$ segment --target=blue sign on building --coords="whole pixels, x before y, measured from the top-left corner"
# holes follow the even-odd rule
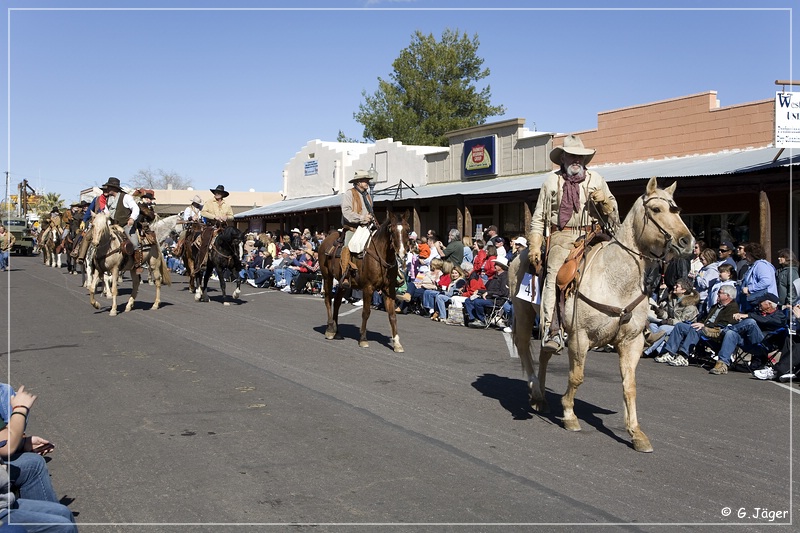
[[[496,165],[496,136],[493,135],[484,137],[466,140],[463,144],[464,154],[464,176],[468,177],[489,176],[497,174]]]
[[[318,160],[311,160],[304,163],[304,175],[307,176],[314,175],[318,174]]]

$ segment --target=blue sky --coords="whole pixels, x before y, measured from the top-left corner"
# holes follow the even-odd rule
[[[58,192],[67,202],[77,199],[79,191],[117,175],[125,185],[140,168],[163,169],[190,178],[197,190],[224,184],[228,190],[280,191],[283,166],[311,139],[334,141],[340,128],[350,137],[362,138],[363,128],[353,120],[364,90],[372,94],[379,78],[389,78],[393,62],[417,30],[439,36],[446,27],[478,35],[494,103],[506,106],[506,115],[491,120],[523,117],[531,130],[567,132],[596,128],[597,112],[714,90],[723,106],[775,97],[775,79],[791,79],[791,17],[792,1],[727,2],[679,1],[624,2],[464,1],[222,1],[5,0],[9,9],[3,30],[11,67],[3,70],[2,90],[10,117],[3,158],[13,192],[23,178],[46,192]],[[245,10],[146,10],[151,7],[224,8],[236,6]],[[68,8],[117,8],[113,10],[53,10]],[[246,10],[278,7],[308,9]],[[680,8],[669,10],[642,10],[656,7]]]

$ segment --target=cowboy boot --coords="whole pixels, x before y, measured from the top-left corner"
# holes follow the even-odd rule
[[[349,278],[350,268],[350,258],[351,252],[347,246],[343,246],[341,253],[341,259],[340,257],[342,274],[340,281],[340,285],[343,290],[350,288],[350,282]]]

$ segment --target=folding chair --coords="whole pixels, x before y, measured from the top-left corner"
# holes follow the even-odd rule
[[[493,326],[497,327],[500,320],[504,320],[504,312],[503,307],[509,300],[509,298],[497,298],[493,300],[493,305],[490,310],[487,308],[485,324],[486,322],[486,329]]]

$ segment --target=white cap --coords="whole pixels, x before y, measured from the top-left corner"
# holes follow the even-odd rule
[[[527,247],[527,239],[524,237],[518,237],[511,242],[514,244],[519,244],[525,247]]]

